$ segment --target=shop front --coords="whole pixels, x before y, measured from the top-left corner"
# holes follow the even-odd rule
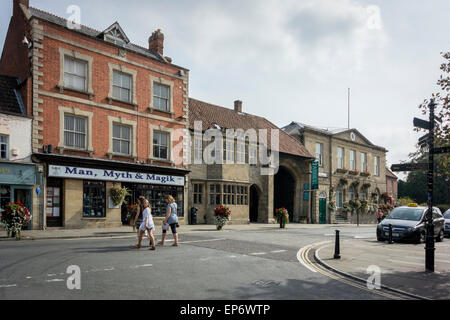
[[[180,220],[183,221],[185,209],[185,177],[188,172],[187,170],[171,167],[160,167],[114,161],[70,157],[62,155],[39,154],[34,156],[41,161],[45,160],[47,174],[45,196],[45,214],[47,227],[63,227],[69,229],[119,227],[130,222],[127,218],[129,205],[135,203],[140,196],[144,196],[151,202],[152,212],[156,220],[165,216],[166,211],[164,199],[170,193],[178,202]],[[111,199],[111,189],[127,187],[131,194],[122,206],[116,206]]]
[[[32,215],[35,211],[33,207],[36,202],[34,198],[36,185],[36,169],[35,165],[31,164],[0,163],[0,211],[3,212],[9,203],[20,202],[30,210]],[[27,229],[33,229],[33,222],[37,221],[33,214],[33,219]]]

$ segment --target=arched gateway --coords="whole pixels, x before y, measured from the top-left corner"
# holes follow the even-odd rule
[[[284,167],[280,167],[278,172],[275,176],[274,181],[274,210],[281,208],[287,209],[289,213],[290,221],[293,222],[294,218],[294,200],[296,192],[296,181],[294,177],[288,169]]]

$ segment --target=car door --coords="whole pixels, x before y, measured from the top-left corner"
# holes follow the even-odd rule
[[[440,212],[440,210],[436,208],[434,208],[433,211],[433,216],[434,234],[437,236],[440,232],[440,231],[444,229],[445,224],[445,220]]]

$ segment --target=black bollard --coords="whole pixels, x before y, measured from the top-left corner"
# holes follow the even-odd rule
[[[393,233],[392,226],[390,223],[389,228],[389,242],[387,243],[392,244],[393,244]]]
[[[340,231],[338,230],[336,230],[336,237],[335,250],[334,259],[341,259],[340,252]]]

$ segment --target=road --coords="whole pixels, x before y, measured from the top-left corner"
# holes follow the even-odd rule
[[[102,238],[6,242],[0,242],[0,300],[17,299],[34,299],[93,300],[102,299],[125,300],[159,300],[163,299],[198,300],[310,300],[323,299],[327,300],[382,299],[388,298],[366,289],[333,279],[322,273],[313,271],[301,264],[297,258],[300,249],[315,243],[334,240],[334,228],[328,226],[321,228],[241,232],[233,231],[216,232],[206,231],[180,235],[181,247],[172,247],[170,242],[153,253],[145,247],[139,251],[130,248],[136,239],[130,238]],[[339,227],[343,239],[375,239],[374,227],[360,227]],[[81,290],[69,290],[67,286],[67,268],[72,265],[79,266],[81,273]]]

